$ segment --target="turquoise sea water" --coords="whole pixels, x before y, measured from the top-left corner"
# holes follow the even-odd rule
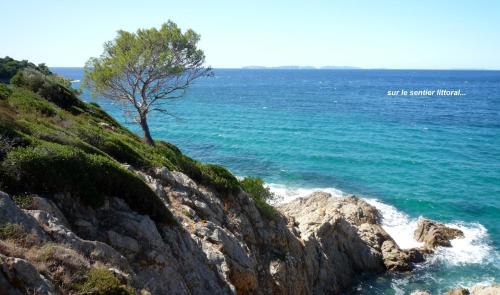
[[[352,193],[366,198],[383,212],[385,227],[403,248],[418,244],[410,237],[420,215],[464,229],[465,239],[454,241],[452,249],[442,249],[413,273],[365,278],[351,291],[356,294],[405,294],[417,288],[439,293],[459,284],[467,286],[475,283],[500,281],[500,71],[341,70],[215,70],[215,77],[202,80],[193,85],[184,99],[168,102],[165,106],[175,117],[158,114],[151,116],[150,125],[153,136],[172,142],[193,158],[225,165],[237,175],[261,176],[278,193],[289,199],[321,189],[337,194]],[[462,96],[387,96],[388,90],[461,90]],[[113,102],[84,94],[84,99],[96,102],[132,130],[140,132]],[[76,81],[75,86],[79,84],[83,70],[76,68],[55,68],[54,71]]]

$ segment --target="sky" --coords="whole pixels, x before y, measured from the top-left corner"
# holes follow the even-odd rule
[[[0,0],[1,15],[0,20],[0,56],[10,56],[16,59],[27,59],[36,63],[43,62],[52,67],[69,66],[80,67],[91,57],[101,55],[103,43],[114,38],[117,30],[135,31],[140,28],[158,27],[169,19],[184,29],[190,28],[201,34],[200,48],[205,52],[207,64],[217,68],[236,68],[244,66],[283,66],[290,65],[313,66],[353,66],[365,68],[425,69],[500,69],[500,1],[468,1],[464,0],[418,1],[317,1],[313,0],[303,1],[237,1],[167,0],[115,1],[94,0],[78,1]]]

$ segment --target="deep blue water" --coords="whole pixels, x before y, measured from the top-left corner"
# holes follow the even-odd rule
[[[369,199],[377,199],[387,217],[387,227],[394,232],[408,233],[418,217],[423,216],[461,227],[466,233],[466,240],[457,242],[453,250],[443,250],[412,274],[367,278],[352,292],[366,294],[378,293],[401,294],[419,288],[439,293],[457,284],[499,281],[500,213],[500,71],[354,70],[215,70],[215,77],[199,81],[190,88],[185,98],[169,102],[164,105],[175,117],[159,114],[151,116],[150,125],[153,136],[174,143],[193,158],[225,165],[237,175],[261,176],[278,192],[289,198],[319,188],[353,193]],[[387,90],[409,90],[438,89],[461,90],[462,96],[387,96]],[[82,98],[96,102],[132,130],[141,132],[112,101],[91,97],[85,92]],[[74,80],[81,80],[82,69],[55,68],[54,71]],[[410,237],[402,235],[395,240],[402,243]]]

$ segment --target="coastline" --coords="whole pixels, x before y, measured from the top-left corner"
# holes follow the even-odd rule
[[[458,229],[464,232],[464,238],[451,240],[452,248],[440,247],[432,254],[417,269],[431,268],[437,265],[447,265],[457,267],[465,267],[468,265],[478,265],[485,264],[496,265],[500,260],[500,254],[493,248],[487,229],[481,224],[476,222],[472,223],[467,223],[456,219],[455,221],[444,223],[447,227]],[[411,217],[395,207],[376,198],[368,197],[358,196],[381,212],[382,218],[381,223],[382,227],[395,241],[402,249],[420,248],[424,243],[414,240],[414,233],[417,228],[419,220],[425,218],[425,212],[417,217]],[[330,194],[335,198],[344,198],[352,195],[335,188],[303,188],[293,187],[272,183],[268,184],[268,186],[272,192],[283,197],[279,204],[285,204],[299,198],[305,198],[316,192],[325,192]],[[488,279],[473,279],[466,281],[462,281],[458,284],[465,288],[471,288],[476,285],[486,286],[495,284],[496,280],[493,277]],[[414,271],[412,275],[416,277],[423,275],[420,271]],[[453,288],[457,283],[452,283],[447,288]],[[398,285],[398,278],[393,284]]]

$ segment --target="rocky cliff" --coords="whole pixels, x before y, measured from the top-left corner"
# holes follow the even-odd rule
[[[401,250],[380,225],[381,214],[373,207],[357,197],[335,198],[325,193],[319,193],[279,206],[279,212],[273,219],[265,219],[244,191],[222,198],[216,192],[198,184],[181,172],[158,169],[150,175],[135,171],[164,201],[180,224],[174,226],[155,222],[148,216],[134,211],[121,198],[109,198],[101,208],[95,209],[73,201],[72,197],[64,194],[52,195],[50,199],[32,195],[21,204],[23,210],[5,193],[0,194],[0,219],[3,225],[12,224],[14,233],[0,241],[1,265],[0,282],[6,288],[3,294],[21,294],[35,291],[41,294],[77,293],[78,285],[92,269],[101,269],[110,272],[117,282],[113,288],[131,293],[136,292],[162,294],[338,294],[350,286],[357,275],[363,273],[378,273],[388,270],[409,270],[412,266],[412,254],[407,250]]]

